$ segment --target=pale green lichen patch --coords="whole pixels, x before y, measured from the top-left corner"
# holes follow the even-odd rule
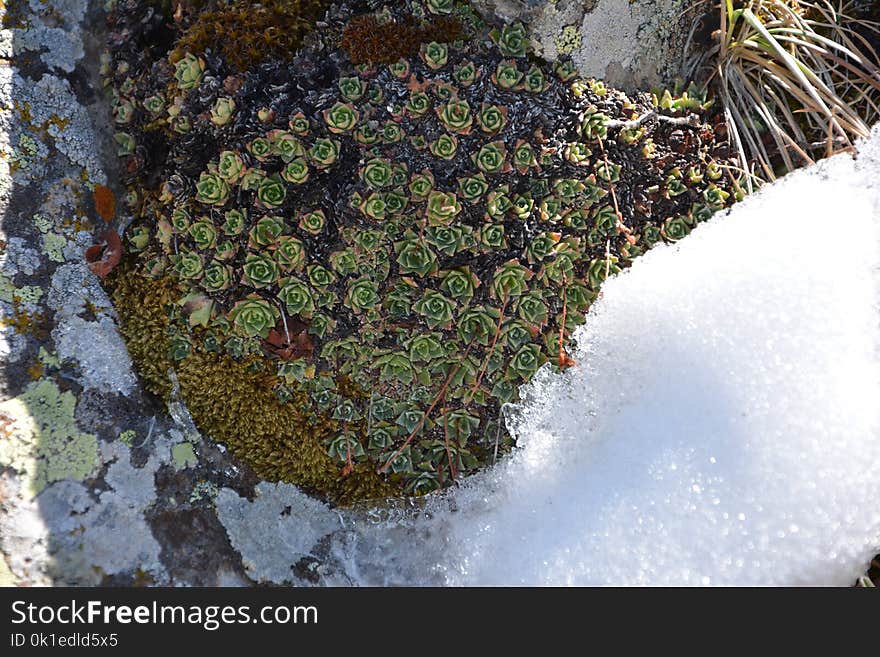
[[[16,288],[13,282],[5,276],[0,275],[0,300],[8,303],[12,303],[16,292]]]
[[[175,468],[179,470],[195,466],[198,460],[191,442],[184,442],[174,445],[171,450],[172,460]]]
[[[13,150],[10,157],[10,165],[17,168],[26,169],[30,167],[31,161],[39,152],[39,148],[36,141],[27,134],[21,134],[18,143],[18,147]]]
[[[67,240],[64,236],[54,233],[47,233],[43,235],[43,251],[49,259],[54,262],[61,263],[65,262],[63,250],[67,244]]]
[[[42,233],[48,233],[53,226],[53,221],[45,216],[41,214],[36,214],[31,218],[36,228]]]
[[[131,448],[137,435],[134,430],[126,430],[121,432],[118,438],[122,443]]]
[[[42,297],[44,290],[38,286],[24,286],[15,290],[14,297],[24,303],[37,303]]]
[[[56,368],[60,367],[60,361],[57,354],[50,352],[41,346],[38,352],[38,361],[45,367],[52,367]]]
[[[214,501],[218,494],[218,487],[214,483],[207,481],[198,481],[194,486],[189,499],[189,503],[192,504],[202,500],[207,500]]]
[[[74,414],[76,403],[75,395],[68,391],[62,392],[51,379],[43,379],[31,384],[19,397],[0,403],[0,465],[13,468],[24,476],[26,492],[34,496],[51,483],[65,479],[84,480],[94,472],[99,462],[98,444],[95,435],[81,432],[77,427]]]
[[[582,38],[578,26],[574,25],[566,25],[555,39],[556,48],[558,53],[562,55],[569,54],[581,47]]]

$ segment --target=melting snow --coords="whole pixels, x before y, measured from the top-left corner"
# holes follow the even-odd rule
[[[700,227],[680,243],[654,249],[604,286],[604,294],[577,333],[579,367],[562,374],[536,378],[512,421],[522,447],[517,454],[458,494],[441,569],[450,584],[851,585],[880,548],[880,245],[880,127],[856,161],[845,154],[789,176]]]

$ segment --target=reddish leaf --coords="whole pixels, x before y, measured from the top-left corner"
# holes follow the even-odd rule
[[[122,253],[122,246],[118,233],[112,229],[105,232],[100,238],[98,243],[88,248],[85,253],[85,258],[90,270],[102,279],[106,277],[120,262]]]
[[[314,345],[307,332],[308,325],[298,319],[287,316],[280,320],[264,341],[264,348],[284,360],[292,361],[301,358],[310,358],[314,351]],[[290,339],[288,343],[288,334]]]

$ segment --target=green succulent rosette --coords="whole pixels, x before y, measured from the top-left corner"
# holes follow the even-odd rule
[[[217,166],[217,175],[229,185],[233,185],[237,183],[244,173],[245,169],[244,163],[240,155],[234,151],[221,151]]]
[[[253,157],[262,162],[268,160],[272,155],[272,146],[270,141],[264,137],[258,137],[247,143],[247,150]]]
[[[387,206],[385,196],[380,193],[373,193],[363,202],[360,208],[364,215],[375,220],[381,220],[385,218],[387,211]]]
[[[458,140],[453,136],[445,133],[440,135],[437,139],[430,143],[429,150],[434,156],[443,160],[450,160],[455,157],[458,147]]]
[[[677,241],[685,237],[691,230],[690,226],[686,218],[682,216],[676,216],[668,219],[664,222],[661,231],[662,236],[668,240],[673,241]]]
[[[289,119],[288,126],[293,134],[299,137],[304,137],[308,135],[310,131],[310,124],[308,119],[303,112],[297,112]]]
[[[434,225],[427,228],[425,232],[425,236],[429,244],[433,246],[440,252],[448,256],[451,256],[465,248],[465,242],[464,235],[465,231],[464,227],[441,225]]]
[[[458,318],[457,325],[457,333],[460,340],[467,345],[475,344],[488,346],[496,332],[496,325],[501,315],[500,311],[493,306],[479,305],[477,306],[470,306],[463,311]]]
[[[224,126],[232,120],[236,107],[235,101],[231,98],[225,97],[219,97],[210,110],[210,119],[213,124],[219,127]]]
[[[270,144],[272,154],[279,157],[286,163],[290,162],[305,155],[305,150],[300,140],[291,132],[285,130],[275,129],[266,134]]]
[[[525,293],[528,288],[528,281],[532,278],[533,273],[514,259],[505,263],[494,272],[490,287],[494,299],[503,300]]]
[[[410,360],[414,363],[429,363],[434,360],[446,356],[447,354],[443,341],[443,336],[438,333],[429,333],[412,336],[401,345],[407,349]]]
[[[480,284],[479,278],[473,273],[469,267],[463,266],[440,273],[440,290],[449,296],[452,300],[462,304],[467,304],[473,297]]]
[[[323,230],[326,224],[326,216],[322,210],[316,210],[302,214],[299,224],[299,228],[305,232],[314,235],[319,235]]]
[[[539,346],[534,344],[527,344],[518,350],[511,360],[509,367],[509,372],[513,375],[525,380],[530,379],[544,362],[546,362],[546,357],[543,355]]]
[[[436,112],[441,122],[446,129],[452,132],[462,135],[466,135],[470,133],[473,122],[473,117],[471,113],[469,104],[465,101],[451,100],[451,101],[437,108]]]
[[[365,163],[360,172],[361,178],[369,187],[378,190],[393,184],[393,168],[390,161],[382,158],[373,158]]]
[[[580,133],[583,138],[590,140],[604,140],[607,136],[607,124],[609,117],[598,110],[594,105],[584,111],[581,115]]]
[[[412,176],[408,187],[411,198],[414,202],[426,201],[430,193],[434,189],[435,181],[433,174],[429,171],[424,171]]]
[[[381,137],[382,141],[386,144],[392,144],[400,142],[404,136],[404,132],[400,125],[394,121],[388,121],[382,126]]]
[[[330,167],[336,162],[340,149],[340,143],[332,139],[321,138],[315,140],[314,145],[310,148],[308,153],[310,159],[315,166],[320,169],[324,169]]]
[[[404,59],[399,59],[399,60],[388,65],[389,72],[396,78],[401,79],[405,79],[409,76],[410,70],[410,65],[408,60]]]
[[[523,77],[523,73],[518,68],[516,64],[513,60],[499,62],[491,78],[493,83],[502,90],[511,90],[518,86]]]
[[[588,145],[582,142],[571,142],[565,145],[564,156],[567,161],[577,166],[584,166],[589,164],[592,151],[588,146]]]
[[[497,46],[502,55],[506,57],[525,57],[529,42],[526,33],[525,26],[519,21],[491,31],[490,36]]]
[[[498,219],[505,216],[508,211],[512,209],[513,205],[509,195],[509,188],[506,186],[502,186],[488,193],[486,208],[486,213],[489,218]]]
[[[495,141],[482,146],[479,151],[472,156],[474,162],[479,170],[484,173],[489,174],[505,173],[510,170],[510,165],[507,161],[507,152],[503,141]]]
[[[286,197],[286,188],[282,179],[278,176],[271,176],[264,179],[256,190],[256,197],[255,201],[258,206],[267,209],[274,209],[279,207],[283,204]]]
[[[257,337],[265,339],[273,328],[280,317],[280,313],[278,309],[260,296],[255,294],[251,294],[235,304],[229,312],[227,317],[233,329],[238,335],[248,338],[253,338]]]
[[[315,304],[312,292],[309,286],[304,282],[296,278],[286,278],[279,281],[280,288],[278,293],[278,297],[284,305],[286,310],[289,315],[307,318],[311,317],[315,310]]]
[[[447,15],[453,12],[454,6],[453,0],[426,0],[425,5],[428,11],[433,14],[442,15]]]
[[[437,191],[433,191],[429,193],[426,208],[426,216],[430,225],[449,225],[461,211],[462,207],[454,193],[448,193]]]
[[[214,260],[204,268],[204,274],[202,278],[202,285],[205,290],[210,293],[218,293],[228,289],[233,285],[233,272],[230,266]]]
[[[545,92],[549,86],[545,77],[541,69],[536,66],[531,66],[528,71],[524,74],[521,84],[522,89],[528,93],[539,94]]]
[[[279,237],[284,232],[285,228],[284,222],[280,217],[274,216],[266,216],[257,221],[255,225],[250,229],[248,244],[251,249],[258,250],[275,244]]]
[[[233,241],[228,240],[218,243],[214,255],[217,260],[224,261],[232,260],[238,252],[238,247]]]
[[[274,253],[275,259],[281,272],[296,271],[301,271],[305,264],[307,259],[305,247],[302,241],[292,236],[282,236],[277,238],[275,242],[276,246]]]
[[[246,285],[255,288],[266,288],[274,285],[278,276],[278,265],[272,258],[267,255],[253,253],[249,253],[246,257],[243,267],[243,271],[242,282]]]
[[[351,104],[337,103],[329,109],[324,111],[323,117],[329,131],[335,134],[339,134],[351,131],[357,124],[360,117],[358,110]]]
[[[379,304],[380,300],[378,288],[375,282],[367,277],[363,277],[352,282],[345,293],[344,305],[356,314],[363,314],[373,309]]]
[[[317,288],[325,288],[331,285],[336,281],[336,277],[326,268],[319,264],[312,264],[307,267],[307,275],[310,283]]]
[[[449,328],[452,322],[456,305],[453,301],[437,291],[430,290],[425,292],[424,296],[414,304],[413,308],[415,312],[422,316],[424,320],[430,328]]]
[[[432,104],[429,96],[424,91],[418,90],[413,90],[410,94],[408,101],[406,105],[406,110],[412,117],[417,118],[425,116],[430,109]]]
[[[470,60],[465,60],[455,67],[453,76],[458,84],[464,87],[467,87],[475,83],[479,74],[477,66]]]
[[[160,95],[156,94],[145,98],[142,104],[145,110],[146,110],[153,115],[159,115],[163,113],[165,109],[165,99]]]
[[[507,241],[505,238],[505,229],[503,224],[489,223],[485,223],[480,227],[479,236],[479,240],[482,252],[490,252],[507,248]]]
[[[191,217],[186,208],[178,206],[172,211],[170,224],[177,233],[186,233],[189,229],[191,222]],[[170,230],[165,238],[160,236],[160,242],[166,243],[171,241],[171,235]],[[160,233],[162,229],[160,225]]]
[[[205,61],[199,57],[195,56],[190,53],[186,53],[175,65],[175,71],[174,76],[177,82],[178,88],[183,91],[190,91],[198,87],[203,75],[205,68]]]
[[[621,169],[622,169],[621,165],[604,161],[597,162],[595,169],[597,178],[607,183],[615,183],[619,182]]]
[[[405,238],[394,245],[398,256],[396,260],[402,274],[417,274],[421,276],[426,276],[437,269],[437,258],[432,250],[414,234],[410,233]]]
[[[224,214],[225,220],[221,228],[224,234],[228,236],[234,236],[242,233],[247,223],[247,216],[245,211],[238,209],[229,209]]]
[[[309,168],[305,158],[295,158],[286,165],[281,174],[282,179],[292,184],[301,185],[307,182],[309,178]]]
[[[476,117],[477,122],[481,130],[488,135],[493,136],[501,132],[504,128],[507,122],[507,108],[504,106],[500,106],[483,102],[481,106],[480,110]]]
[[[207,251],[215,246],[217,239],[217,231],[214,225],[210,222],[206,220],[202,220],[194,223],[189,227],[188,232],[190,236],[193,240],[197,248],[201,251]]]
[[[560,233],[546,232],[538,235],[531,240],[524,251],[524,255],[527,261],[531,264],[537,263],[554,254],[558,243],[560,242],[561,237]]]
[[[524,140],[519,140],[516,144],[513,151],[512,160],[514,168],[521,174],[527,173],[530,168],[537,167],[537,161],[532,147],[530,143]]]
[[[366,91],[366,86],[362,80],[355,75],[350,77],[341,77],[338,82],[338,87],[341,94],[344,99],[349,102],[356,102],[362,98]]]
[[[196,185],[196,199],[202,203],[208,205],[221,205],[225,204],[229,197],[229,185],[219,175],[205,172],[203,172],[200,177]]]
[[[448,58],[448,48],[446,44],[431,42],[421,46],[421,59],[430,70],[437,70],[446,65]]]
[[[182,249],[179,253],[171,256],[171,262],[177,275],[184,280],[197,280],[201,278],[204,268],[204,260],[202,255],[197,252],[189,250]]]
[[[476,174],[478,175],[458,179],[459,189],[464,200],[471,203],[478,203],[487,192],[489,187],[489,183],[483,174]]]

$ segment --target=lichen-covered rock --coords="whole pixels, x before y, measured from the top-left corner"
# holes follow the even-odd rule
[[[512,444],[503,426],[502,408],[544,363],[566,368],[568,336],[595,298],[603,281],[660,239],[677,240],[728,202],[734,183],[724,169],[726,150],[712,128],[669,99],[664,110],[580,76],[568,60],[549,65],[534,57],[524,25],[486,26],[466,3],[431,0],[387,6],[366,17],[357,3],[333,7],[323,27],[294,58],[282,47],[245,70],[222,46],[186,40],[205,13],[170,22],[141,1],[120,0],[109,18],[115,29],[104,73],[113,98],[121,154],[130,185],[127,200],[136,217],[125,233],[127,261],[108,278],[131,354],[152,389],[169,395],[168,370],[176,370],[181,392],[198,427],[249,461],[260,476],[299,484],[337,501],[435,490],[497,458]],[[366,20],[401,48],[396,58],[369,37]]]

